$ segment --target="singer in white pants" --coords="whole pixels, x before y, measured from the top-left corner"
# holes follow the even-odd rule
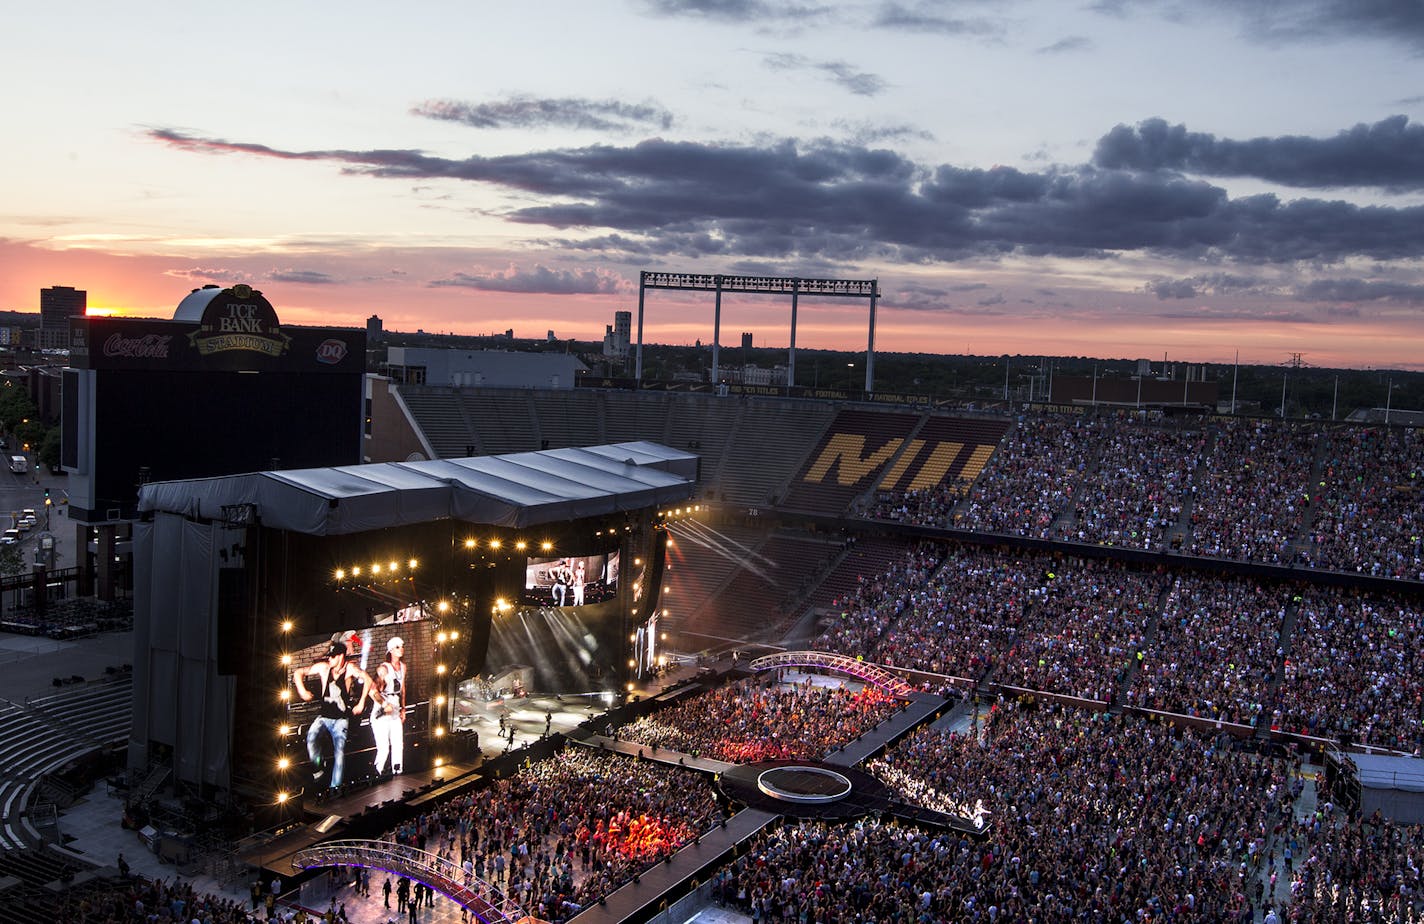
[[[378,665],[375,679],[379,701],[372,713],[371,724],[376,746],[375,771],[378,776],[385,774],[388,758],[392,775],[400,774],[403,769],[403,725],[406,708],[406,665],[403,659],[403,640],[398,635],[387,641],[387,658]]]

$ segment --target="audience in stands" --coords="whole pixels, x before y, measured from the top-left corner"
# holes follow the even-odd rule
[[[1320,478],[1315,488],[1316,502],[1315,517],[1309,531],[1309,542],[1300,551],[1300,561],[1313,567],[1410,580],[1424,580],[1424,442],[1424,432],[1416,428],[1348,428],[1329,432]]]
[[[834,600],[829,607],[836,614],[831,625],[813,643],[812,648],[842,653],[854,657],[868,654],[884,631],[913,601],[915,596],[939,565],[943,549],[926,543],[910,552],[880,575],[861,575],[854,590]]]
[[[751,763],[764,760],[818,758],[860,736],[901,708],[901,702],[869,685],[857,690],[813,683],[809,677],[802,683],[765,686],[758,678],[752,678],[705,692],[617,729],[613,733],[618,740],[736,763]]]
[[[1285,663],[1279,709],[1273,723],[1282,730],[1338,738],[1416,753],[1424,744],[1420,705],[1424,700],[1424,669],[1419,650],[1424,641],[1424,617],[1418,604],[1401,596],[1389,596],[1339,588],[1309,588],[1300,599],[1293,635]]]
[[[965,549],[952,552],[932,580],[909,595],[912,603],[873,650],[872,660],[894,666],[1046,690],[1098,700],[1112,700],[1142,648],[1143,634],[1156,615],[1162,579],[1101,560],[1067,560],[1043,554],[1021,554]],[[830,634],[821,640],[832,644],[840,639]]]
[[[1118,419],[1102,433],[1097,460],[1076,488],[1071,507],[1055,526],[1055,537],[1076,542],[1142,549],[1162,549],[1181,518],[1192,475],[1202,458],[1207,438],[1199,423],[1192,419],[1190,429],[1164,426],[1162,420],[1131,418]]]
[[[1191,554],[1288,565],[1293,559],[1292,543],[1300,532],[1310,500],[1311,472],[1320,431],[1317,427],[1259,419],[1221,418],[1215,425],[1215,445],[1193,484],[1190,518],[1191,532],[1187,549]]]
[[[1284,585],[1259,583],[1242,578],[1221,578],[1197,573],[1177,576],[1161,616],[1155,643],[1147,650],[1127,697],[1128,704],[1229,722],[1253,724],[1269,706],[1270,688],[1281,658],[1280,635],[1291,593]]]
[[[1045,538],[1051,535],[1054,522],[1071,501],[1073,494],[1110,424],[1105,417],[1035,413],[1022,415],[962,501],[956,506],[950,526],[961,529]]]
[[[1424,436],[1418,428],[1344,427],[1328,431],[1312,424],[1251,418],[1168,418],[1142,413],[1101,412],[1090,416],[1031,412],[1019,419],[972,486],[955,481],[909,491],[880,493],[866,514],[871,517],[922,526],[946,527],[1129,548],[1181,550],[1195,555],[1318,568],[1424,581]]]
[[[790,824],[758,834],[747,851],[713,879],[716,895],[760,921],[868,922],[873,921],[1075,922],[1085,920],[1244,920],[1256,903],[1254,874],[1285,797],[1285,764],[1236,751],[1219,741],[1158,723],[1100,716],[1085,712],[1010,706],[991,712],[982,739],[921,729],[869,768],[892,784],[907,784],[909,800],[948,810],[982,800],[990,812],[987,839],[884,821]]]

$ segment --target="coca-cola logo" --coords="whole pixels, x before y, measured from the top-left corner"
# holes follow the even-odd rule
[[[316,348],[316,357],[319,362],[326,364],[337,364],[347,355],[348,349],[345,342],[337,339],[327,339]]]
[[[103,355],[110,357],[168,359],[169,355],[169,346],[172,336],[151,334],[132,337],[127,337],[115,332],[104,342]]]

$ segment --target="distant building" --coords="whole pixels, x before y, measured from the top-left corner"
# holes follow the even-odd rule
[[[777,384],[784,384],[786,371],[785,366],[775,366],[771,368],[764,368],[751,364],[738,367],[723,367],[721,371],[722,377],[725,381],[738,384],[763,386]]]
[[[40,325],[36,345],[39,349],[63,349],[69,345],[69,318],[73,316],[84,316],[87,309],[87,291],[65,286],[54,286],[40,291]]]
[[[384,342],[383,320],[378,316],[373,315],[367,319],[366,325],[368,346]]]
[[[741,348],[744,350],[749,350],[753,348],[753,334],[750,332],[743,332],[741,335]]]
[[[575,357],[566,353],[528,353],[491,350],[459,350],[392,346],[388,352],[387,372],[392,382],[403,384],[441,386],[569,389],[574,387],[576,375],[589,369]]]
[[[629,355],[631,336],[631,311],[615,311],[615,319],[613,324],[606,327],[603,345],[603,356],[611,358],[625,358]]]

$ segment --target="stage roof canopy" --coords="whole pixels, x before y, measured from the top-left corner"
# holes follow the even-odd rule
[[[692,498],[696,488],[698,457],[653,442],[637,441],[609,445],[479,457],[270,472],[147,484],[139,490],[139,515],[161,512],[231,522],[250,515],[261,526],[315,535],[346,534],[452,518],[478,524],[520,528],[665,505]]]

